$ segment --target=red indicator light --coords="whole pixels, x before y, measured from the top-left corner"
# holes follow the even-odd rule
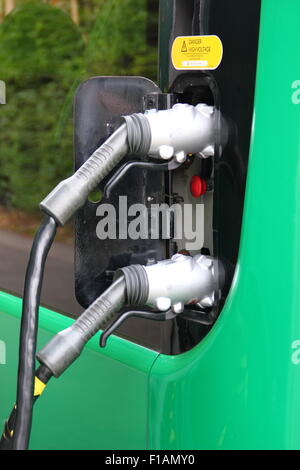
[[[194,175],[191,180],[190,185],[190,190],[193,197],[197,198],[205,194],[207,190],[207,184],[205,180],[196,175]]]

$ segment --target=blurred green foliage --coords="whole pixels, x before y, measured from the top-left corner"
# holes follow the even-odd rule
[[[62,123],[61,128],[59,124],[61,120],[61,108],[64,104],[66,97],[66,91],[50,81],[45,83],[37,84],[35,88],[25,88],[14,92],[10,89],[5,111],[1,113],[0,190],[1,203],[29,211],[37,210],[38,204],[45,194],[56,184],[72,170],[72,122],[69,109],[66,121]]]
[[[156,49],[150,48],[147,43],[147,29],[148,25],[147,0],[111,0],[103,3],[100,9],[93,29],[89,37],[86,54],[87,68],[91,74],[110,75],[143,75],[153,79],[156,74]]]
[[[58,80],[62,86],[68,86],[69,81],[81,62],[84,44],[80,32],[68,15],[61,10],[44,3],[35,2],[22,5],[13,10],[4,20],[0,28],[0,65],[1,77],[11,85],[22,87],[52,80]]]
[[[72,159],[73,149],[72,102],[76,87],[84,79],[91,75],[144,75],[154,79],[156,66],[156,49],[147,45],[147,27],[148,21],[146,0],[99,0],[94,23],[87,35],[86,9],[84,28],[83,32],[74,24],[66,12],[39,1],[22,3],[6,17],[0,26],[0,79],[6,81],[7,91],[7,104],[0,107],[0,203],[30,211],[36,210],[40,200],[63,178],[71,173],[73,164]]]

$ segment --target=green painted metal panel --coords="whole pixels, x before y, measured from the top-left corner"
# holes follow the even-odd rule
[[[299,0],[262,0],[260,41],[252,141],[239,261],[231,292],[219,320],[204,341],[188,353],[175,357],[159,356],[151,372],[150,389],[150,447],[166,449],[300,449],[300,365],[294,364],[292,358],[294,341],[300,339],[300,118],[299,92],[294,88],[300,85],[300,57]]]
[[[110,338],[106,349],[100,350],[98,345],[99,335],[95,336],[87,345],[83,354],[61,378],[52,380],[35,407],[30,449],[142,449],[147,447],[148,378],[150,369],[157,356],[157,353],[114,336]],[[0,340],[6,344],[6,365],[0,364],[0,418],[2,424],[7,417],[15,399],[18,345],[21,300],[4,293],[0,293]],[[41,307],[40,311],[39,348],[43,345],[56,333],[71,324],[71,319]]]

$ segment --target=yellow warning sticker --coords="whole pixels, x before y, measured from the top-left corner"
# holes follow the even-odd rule
[[[220,65],[223,55],[223,47],[222,42],[218,36],[214,35],[207,35],[203,36],[187,36],[189,37],[182,36],[178,37],[174,40],[171,53],[173,66],[178,70],[214,70]]]

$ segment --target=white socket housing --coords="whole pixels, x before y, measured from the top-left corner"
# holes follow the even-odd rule
[[[149,156],[166,160],[178,155],[183,161],[182,155],[200,153],[205,158],[213,155],[217,125],[220,115],[219,111],[213,107],[205,104],[198,104],[196,107],[188,104],[175,104],[171,109],[159,111],[153,110],[145,114],[149,122],[151,130],[151,142]]]

